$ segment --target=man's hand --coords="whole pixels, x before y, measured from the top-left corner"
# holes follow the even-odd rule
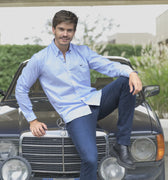
[[[141,91],[142,89],[142,83],[136,72],[132,72],[131,74],[130,72],[129,79],[130,92],[134,95]]]
[[[39,137],[45,135],[45,131],[47,130],[47,125],[38,121],[36,118],[35,120],[31,121],[30,124],[30,129],[33,135]]]

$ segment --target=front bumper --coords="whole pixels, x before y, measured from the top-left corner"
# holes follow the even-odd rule
[[[154,180],[158,178],[159,177],[163,176],[165,166],[165,162],[163,158],[161,161],[157,162],[146,163],[144,164],[145,163],[138,164],[135,170],[127,170],[127,172],[124,178],[124,180],[141,180],[139,179],[148,180]]]
[[[158,178],[159,177],[163,176],[165,165],[164,159],[158,162],[145,163],[145,166],[144,163],[138,164],[136,165],[136,169],[134,170],[126,170],[126,172],[125,177],[121,180],[141,180],[139,179],[148,180],[154,180]],[[54,177],[54,173],[53,176],[53,178],[51,174],[47,176],[47,174],[43,176],[41,173],[41,177],[34,177],[30,180],[79,180],[79,178],[75,177],[74,178],[72,177],[67,178],[65,177],[60,178]],[[99,177],[98,180],[100,180]]]

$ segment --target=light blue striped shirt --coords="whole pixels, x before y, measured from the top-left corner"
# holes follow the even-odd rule
[[[91,86],[90,73],[90,69],[93,69],[108,76],[113,77],[124,76],[129,77],[129,74],[133,71],[130,67],[121,64],[117,62],[113,62],[103,57],[90,49],[86,46],[81,46],[70,44],[69,50],[66,53],[66,61],[64,58],[62,52],[58,49],[53,40],[51,44],[47,47],[39,52],[33,55],[26,66],[23,70],[17,82],[15,94],[20,108],[28,122],[36,119],[36,116],[32,109],[32,104],[28,95],[30,88],[38,78],[42,87],[50,102],[54,108],[64,120],[67,123],[74,119],[91,113],[89,105],[94,105],[99,106],[101,97],[101,90],[97,90]]]

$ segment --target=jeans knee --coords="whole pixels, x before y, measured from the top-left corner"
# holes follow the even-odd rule
[[[120,77],[119,80],[121,84],[122,89],[127,91],[131,90],[129,88],[129,78],[127,77]]]
[[[121,83],[127,85],[129,85],[129,78],[127,77],[122,76],[118,78]]]

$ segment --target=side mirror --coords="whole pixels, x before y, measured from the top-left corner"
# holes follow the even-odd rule
[[[158,85],[151,85],[147,86],[144,86],[142,92],[143,90],[144,97],[149,97],[154,96],[158,94],[159,94],[160,90],[160,86]]]
[[[5,96],[5,92],[0,89],[0,95]]]

